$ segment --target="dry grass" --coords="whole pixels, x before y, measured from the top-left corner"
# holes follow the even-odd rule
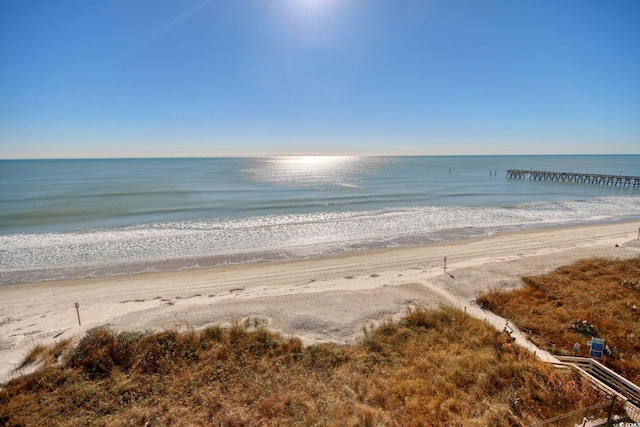
[[[572,265],[560,268],[549,274],[522,278],[525,285],[522,289],[510,292],[494,291],[480,297],[478,301],[502,316],[512,320],[519,326],[530,330],[540,338],[534,338],[538,344],[561,354],[570,354],[575,341],[581,342],[582,356],[588,353],[587,342],[594,336],[604,338],[611,351],[604,359],[605,363],[635,383],[640,385],[640,288],[638,284],[640,277],[640,257],[628,260],[594,259],[581,260]]]
[[[376,328],[367,328],[361,343],[352,346],[318,345],[304,347],[298,338],[288,339],[261,328],[251,329],[239,324],[228,329],[212,327],[199,331],[148,333],[118,333],[103,327],[89,331],[74,349],[67,345],[67,357],[60,358],[61,348],[51,349],[37,348],[28,359],[43,364],[37,372],[12,380],[0,393],[0,425],[122,426],[126,425],[179,426],[207,425],[224,426],[452,426],[523,425],[593,403],[597,400],[592,389],[568,372],[555,370],[537,360],[488,325],[454,309],[426,310],[420,308],[409,311],[400,323],[387,322]]]

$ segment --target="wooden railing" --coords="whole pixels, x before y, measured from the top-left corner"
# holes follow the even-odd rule
[[[636,422],[640,424],[640,387],[613,371],[594,359],[577,357],[559,356],[557,358],[560,362],[558,366],[568,367],[577,371],[588,379],[595,386],[608,395],[616,398],[622,401],[624,406],[625,411],[629,417]]]
[[[577,410],[532,424],[530,427],[561,427],[578,425],[583,422],[584,419],[588,419],[594,417],[601,418],[606,417],[609,410],[614,403],[613,399],[602,403]]]

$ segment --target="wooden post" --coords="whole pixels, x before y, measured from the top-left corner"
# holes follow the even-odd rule
[[[444,272],[446,273],[447,266],[446,265],[447,261],[447,257],[445,255],[444,260]],[[640,231],[639,232],[640,234]]]
[[[77,313],[77,315],[79,326],[81,326],[81,321],[79,311],[79,303],[77,302],[75,302],[74,305],[76,309]]]

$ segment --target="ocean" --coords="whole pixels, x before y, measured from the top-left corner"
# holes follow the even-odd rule
[[[58,160],[0,160],[0,284],[171,271],[253,262],[297,259],[379,248],[401,247],[490,235],[497,232],[566,225],[604,223],[640,219],[640,189],[506,178],[506,169],[543,170],[640,176],[640,155],[567,155],[557,156],[427,156],[421,157],[309,156],[238,158],[107,159]]]

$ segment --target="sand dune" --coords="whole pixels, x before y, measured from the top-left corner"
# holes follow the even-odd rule
[[[429,306],[444,304],[454,305],[493,322],[502,322],[475,306],[473,300],[478,293],[492,287],[517,288],[522,275],[543,273],[581,258],[592,257],[629,257],[639,255],[638,222],[531,230],[524,232],[498,234],[491,237],[428,245],[419,247],[374,251],[300,261],[248,264],[218,268],[122,277],[0,286],[0,383],[18,374],[15,369],[35,344],[53,344],[57,339],[82,336],[86,330],[103,324],[121,330],[201,327],[212,323],[225,324],[248,319],[288,335],[300,336],[306,343],[329,341],[346,343],[355,341],[365,326],[387,318],[403,314],[407,306],[418,304]],[[78,325],[74,302],[79,302],[82,326]],[[447,273],[442,267],[447,256]]]

